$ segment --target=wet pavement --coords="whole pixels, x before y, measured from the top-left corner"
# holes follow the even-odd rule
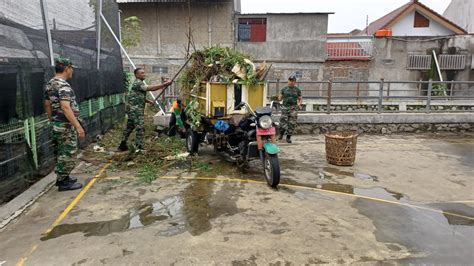
[[[149,185],[138,183],[132,173],[109,172],[97,181],[60,224],[43,234],[78,193],[48,192],[23,215],[0,233],[0,265],[14,265],[23,257],[26,265],[96,265],[105,264],[122,265],[137,264],[144,265],[157,264],[161,265],[218,264],[246,265],[357,264],[365,265],[386,264],[411,264],[468,265],[474,261],[474,136],[436,135],[422,135],[361,136],[358,142],[356,164],[350,167],[338,167],[326,163],[323,136],[297,136],[293,144],[282,144],[280,158],[282,173],[282,185],[277,189],[270,188],[264,183],[262,170],[258,162],[251,163],[250,168],[243,172],[205,147],[200,156],[207,161],[212,169],[197,173],[176,169]],[[78,174],[81,180],[91,179],[90,174]]]

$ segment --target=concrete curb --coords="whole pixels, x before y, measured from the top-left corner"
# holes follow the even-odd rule
[[[361,113],[330,114],[308,114],[303,113],[298,115],[298,123],[307,124],[441,124],[464,123],[474,123],[474,113],[412,113],[384,113],[380,114],[372,113],[367,114]]]
[[[466,123],[474,123],[474,113],[470,112],[461,112],[441,113],[434,112],[430,113],[359,113],[334,113],[330,114],[320,113],[302,113],[298,114],[298,123],[303,124],[443,124]],[[154,124],[166,127],[168,126],[170,115],[168,114],[164,116],[160,115],[154,115]],[[273,117],[279,120],[280,114],[274,114]]]
[[[34,203],[53,186],[56,180],[56,176],[54,172],[52,172],[37,182],[25,191],[6,204],[0,208],[0,232],[11,222],[16,218],[22,214],[26,209]]]

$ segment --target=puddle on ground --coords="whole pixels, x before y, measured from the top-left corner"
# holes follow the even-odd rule
[[[324,172],[330,173],[337,176],[343,176],[354,177],[363,180],[378,182],[378,177],[376,176],[371,175],[363,173],[357,172],[353,172],[341,170],[337,168],[331,167],[323,167]]]
[[[397,262],[404,264],[409,264],[470,265],[474,259],[474,240],[474,221],[468,218],[454,215],[460,215],[470,217],[474,217],[474,208],[463,204],[457,203],[431,204],[424,206],[442,211],[440,213],[395,205],[361,199],[357,199],[352,204],[361,214],[371,219],[376,227],[375,236],[377,241],[389,244],[395,244],[405,246],[410,252],[410,257]]]
[[[344,193],[349,194],[361,195],[362,196],[373,197],[387,200],[391,200],[395,199],[398,201],[403,200],[406,198],[403,194],[398,192],[392,191],[388,189],[380,187],[362,188],[358,188],[348,184],[330,183],[315,184],[301,183],[291,179],[283,179],[281,184],[284,185],[284,184],[300,186],[320,189],[324,190]]]
[[[459,161],[463,165],[470,168],[474,165],[474,144],[470,138],[461,138],[457,139],[440,139],[436,144],[432,143],[428,143],[427,146],[437,153],[442,155],[437,156],[448,158],[452,158]]]
[[[237,208],[236,201],[242,188],[242,184],[223,182],[220,190],[214,191],[215,182],[191,182],[181,195],[166,198],[160,201],[156,201],[151,203],[145,203],[129,211],[118,219],[104,221],[84,223],[66,224],[57,225],[48,235],[42,237],[41,240],[43,241],[78,232],[82,232],[86,237],[93,236],[104,236],[113,233],[154,225],[158,226],[158,235],[170,236],[182,233],[186,231],[195,236],[211,230],[212,226],[211,220],[221,216],[230,216],[246,210]]]
[[[361,180],[378,182],[379,181],[377,176],[370,175],[365,173],[356,172],[344,170],[334,167],[327,167],[317,168],[314,164],[310,164],[302,162],[292,159],[286,159],[284,160],[280,160],[280,165],[282,170],[286,169],[302,171],[312,173],[319,177],[321,179],[331,179],[334,177],[353,177]]]

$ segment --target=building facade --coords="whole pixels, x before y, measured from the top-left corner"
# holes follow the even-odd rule
[[[122,21],[131,16],[137,16],[141,21],[142,32],[139,46],[129,49],[129,55],[136,65],[145,69],[150,75],[152,79],[164,76],[168,77],[174,74],[184,62],[189,47],[191,53],[194,47],[198,49],[211,46],[234,47],[234,27],[232,17],[240,11],[240,0],[207,0],[203,1],[199,0],[184,1],[180,0],[118,0]],[[123,62],[127,68],[131,69],[129,62]]]
[[[473,34],[474,32],[474,2],[471,0],[452,0],[450,4],[447,8],[443,14],[443,16],[457,24],[466,30],[468,33]]]

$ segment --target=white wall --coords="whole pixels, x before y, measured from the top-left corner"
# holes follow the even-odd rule
[[[459,26],[463,28],[469,33],[474,33],[474,0],[452,0],[451,4],[448,7],[444,13],[445,17],[455,23]]]
[[[454,32],[444,27],[438,23],[432,20],[427,17],[430,21],[429,27],[425,28],[415,28],[414,25],[415,10],[404,17],[399,21],[392,27],[392,32],[393,36],[436,36],[453,35]]]

